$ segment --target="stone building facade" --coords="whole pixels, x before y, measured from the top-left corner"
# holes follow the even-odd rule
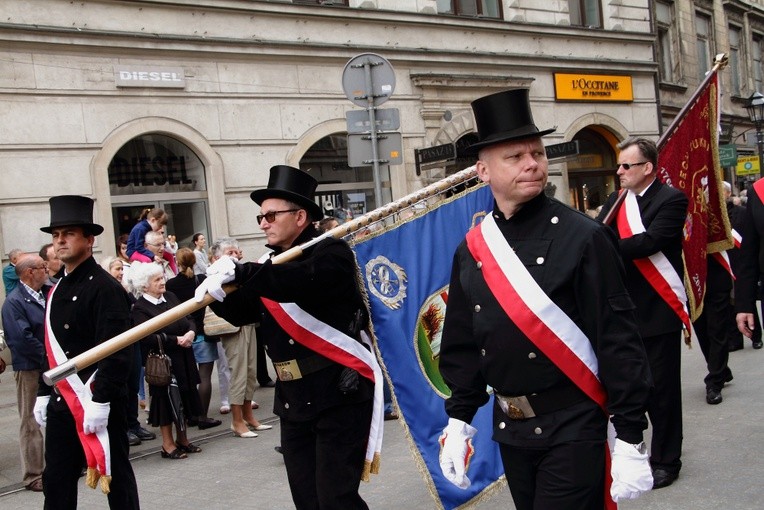
[[[48,239],[37,227],[48,223],[48,197],[59,194],[82,194],[96,199],[96,219],[106,230],[98,239],[97,256],[115,253],[113,238],[130,229],[142,207],[162,207],[172,214],[168,231],[184,246],[194,232],[203,231],[209,240],[226,234],[240,239],[248,261],[264,252],[263,238],[253,217],[259,212],[248,193],[266,185],[270,166],[283,163],[307,169],[319,180],[322,205],[358,214],[377,207],[371,168],[347,166],[347,111],[361,109],[347,98],[342,85],[345,66],[356,54],[371,53],[385,57],[394,71],[395,88],[384,107],[400,111],[401,164],[381,167],[382,202],[399,198],[469,162],[462,160],[417,165],[416,150],[433,146],[466,143],[475,130],[469,102],[480,96],[513,87],[530,87],[536,125],[558,128],[545,142],[552,145],[578,141],[578,157],[552,159],[550,182],[558,198],[580,209],[593,208],[614,188],[615,145],[629,135],[658,136],[661,122],[657,97],[659,79],[651,17],[653,1],[529,0],[331,0],[327,1],[171,0],[116,1],[110,0],[3,0],[0,6],[0,248],[4,264],[11,249],[37,250]]]

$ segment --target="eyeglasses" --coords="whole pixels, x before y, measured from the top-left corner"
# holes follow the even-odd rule
[[[267,223],[273,223],[275,220],[277,215],[282,213],[293,212],[299,211],[301,209],[290,209],[286,210],[276,211],[271,211],[267,213],[255,216],[259,225],[264,218]]]
[[[618,167],[623,167],[625,170],[629,170],[631,167],[643,165],[649,162],[645,161],[644,162],[632,163],[620,163],[619,162]]]
[[[163,242],[159,243],[146,243],[151,246],[158,247],[164,246],[164,243]]]
[[[33,270],[37,270],[41,269],[46,270],[47,268],[46,264],[41,266],[33,266],[29,268]]]

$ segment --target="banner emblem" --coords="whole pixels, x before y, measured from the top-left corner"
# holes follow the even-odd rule
[[[406,296],[406,289],[407,277],[406,273],[401,266],[392,262],[385,257],[380,255],[367,262],[365,266],[365,273],[367,285],[370,292],[376,297],[387,307],[392,310],[398,310]]]
[[[450,396],[451,392],[443,379],[439,369],[439,354],[449,286],[445,286],[428,297],[420,308],[414,336],[414,345],[420,368],[424,376],[435,392],[445,399]]]

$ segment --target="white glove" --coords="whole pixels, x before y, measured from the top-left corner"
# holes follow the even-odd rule
[[[84,407],[84,412],[83,429],[86,434],[93,434],[104,430],[107,426],[110,409],[110,404],[95,402],[91,400]]]
[[[472,483],[466,475],[470,460],[474,452],[471,439],[477,431],[474,427],[458,419],[450,418],[439,440],[441,446],[440,459],[440,467],[446,479],[461,489],[466,489]]]
[[[50,396],[37,396],[36,399],[33,410],[33,413],[35,420],[40,427],[45,427],[47,422],[47,406],[50,400]]]
[[[652,489],[653,479],[648,453],[640,453],[636,445],[630,444],[616,438],[611,461],[611,475],[613,480],[610,491],[613,501],[617,503],[621,500],[636,499],[643,493]]]
[[[226,256],[222,256],[207,268],[207,278],[195,289],[195,302],[201,302],[207,292],[218,301],[222,302],[226,295],[222,288],[223,284],[233,281],[235,277],[235,270],[236,264],[233,258]]]

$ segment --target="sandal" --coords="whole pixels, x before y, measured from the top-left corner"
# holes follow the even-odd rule
[[[174,460],[183,459],[187,458],[187,455],[179,448],[177,448],[171,452],[168,453],[163,447],[160,452],[162,458],[166,458]]]
[[[184,453],[198,453],[202,451],[202,448],[190,442],[186,445],[181,444],[176,442],[177,449]]]

